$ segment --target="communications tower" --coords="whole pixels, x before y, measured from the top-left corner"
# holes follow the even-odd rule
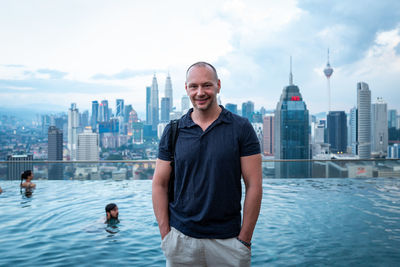
[[[327,60],[327,64],[324,70],[324,73],[327,78],[327,82],[328,98],[328,112],[332,111],[331,110],[331,103],[330,86],[330,78],[333,73],[333,69],[330,65],[329,60],[329,50],[328,48]]]

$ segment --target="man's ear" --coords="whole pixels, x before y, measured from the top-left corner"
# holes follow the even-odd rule
[[[111,217],[110,212],[106,212],[107,216],[107,220],[110,220]]]

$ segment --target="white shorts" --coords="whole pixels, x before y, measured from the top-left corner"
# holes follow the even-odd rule
[[[161,243],[161,247],[166,257],[167,266],[188,266],[192,267],[199,266],[230,266],[234,267],[249,266],[251,265],[251,251],[244,245],[235,238],[223,239],[200,239],[187,236],[172,227],[171,226],[171,231],[165,236]]]

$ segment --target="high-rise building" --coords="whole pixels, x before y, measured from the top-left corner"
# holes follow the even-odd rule
[[[388,147],[388,158],[391,158],[396,159],[400,158],[400,145],[396,143],[397,144],[394,144]]]
[[[155,74],[154,74],[152,82],[151,91],[151,119],[152,131],[157,131],[157,126],[159,122],[159,105],[158,86],[157,79]]]
[[[290,67],[289,85],[284,88],[282,94],[275,110],[274,129],[274,154],[276,159],[310,159],[310,147],[309,140],[310,136],[309,115],[306,105],[300,93],[299,87],[293,84],[293,75]],[[295,161],[293,162],[277,162],[275,169],[275,173],[277,178],[294,177],[300,178],[305,177],[310,177],[310,166],[309,162]]]
[[[263,123],[259,123],[257,122],[255,123],[251,123],[252,126],[255,132],[259,142],[261,150],[262,151],[264,150],[263,145]]]
[[[92,101],[92,107],[91,122],[91,126],[94,132],[97,128],[97,124],[99,120],[99,105],[98,101]]]
[[[264,155],[269,156],[273,156],[274,154],[274,114],[266,114],[263,118],[263,151]]]
[[[116,99],[116,113],[115,115],[116,117],[119,121],[119,133],[121,133],[121,135],[124,131],[124,126],[125,122],[124,118],[125,114],[124,101],[123,99]]]
[[[243,103],[242,104],[242,116],[246,118],[251,122],[253,122],[254,106],[254,102],[250,101],[248,101]]]
[[[188,96],[187,95],[183,95],[181,99],[181,108],[182,114],[185,114],[190,108],[190,100]]]
[[[54,126],[50,126],[48,130],[48,161],[63,161],[63,132]],[[48,163],[48,178],[54,180],[59,180],[63,179],[64,165],[61,163]]]
[[[90,111],[86,110],[84,112],[80,114],[79,124],[81,129],[85,128],[85,127],[89,126],[89,112]]]
[[[371,120],[372,126],[372,140],[371,138],[372,143],[371,150],[374,157],[384,157],[387,155],[388,139],[388,133],[387,106],[386,102],[384,102],[382,98],[378,98],[376,103],[372,104],[372,110],[371,114],[372,116]]]
[[[132,125],[132,140],[133,144],[143,144],[144,140],[143,131],[143,123],[141,122],[133,122]]]
[[[79,118],[79,112],[77,108],[76,107],[76,103],[72,103],[70,108],[68,112],[68,147],[70,154],[70,159],[72,160],[76,160],[77,139],[78,139]]]
[[[169,72],[168,75],[166,79],[165,88],[165,97],[170,99],[170,105],[169,110],[172,111],[173,109],[173,93],[172,84]]]
[[[397,115],[397,110],[393,109],[389,110],[388,111],[388,128],[399,128],[398,124]]]
[[[48,127],[51,125],[51,117],[48,115],[42,115],[41,118],[42,133],[44,136],[47,132]]]
[[[325,136],[326,128],[324,122],[326,121],[322,120],[318,120],[315,125],[314,128],[314,136],[313,143],[316,144],[321,144],[325,143]]]
[[[129,114],[128,118],[127,129],[127,134],[128,136],[132,136],[134,133],[134,131],[133,127],[135,123],[139,122],[138,116],[136,111],[133,109],[132,109]],[[144,127],[142,124],[142,132]]]
[[[167,97],[163,97],[161,100],[161,122],[168,122],[170,119],[170,99]]]
[[[124,99],[116,99],[116,117],[124,117]]]
[[[77,158],[78,160],[82,160],[95,161],[99,160],[99,136],[97,133],[93,133],[89,126],[88,127],[84,129],[84,132],[78,135]]]
[[[128,123],[129,121],[129,115],[130,113],[133,109],[132,105],[125,105],[124,110],[124,123]]]
[[[11,155],[7,156],[7,161],[10,161],[7,165],[7,176],[8,180],[20,180],[21,178],[21,174],[26,170],[33,170],[33,155],[29,154],[30,155]]]
[[[363,82],[359,82],[357,85],[357,99],[358,121],[358,154],[360,159],[367,159],[371,158],[371,92],[367,83]]]
[[[152,87],[148,86],[146,88],[146,125],[151,125],[151,88]]]
[[[105,133],[109,133],[118,134],[119,130],[119,122],[118,118],[113,118],[106,122],[100,122],[98,126],[99,128],[99,134]]]
[[[48,160],[53,161],[63,160],[63,132],[54,126],[50,126],[48,130]]]
[[[328,132],[328,142],[330,145],[330,149],[332,153],[346,153],[347,149],[347,117],[345,111],[330,111],[327,116]]]
[[[235,104],[227,103],[225,106],[225,108],[234,114],[238,114],[237,107],[237,105]]]
[[[358,155],[358,111],[356,107],[353,107],[350,111],[350,118],[349,122],[350,126],[350,135],[351,135],[350,139],[351,143],[350,142],[351,148],[351,153],[354,155]]]
[[[108,102],[108,100],[102,100],[99,109],[99,121],[102,122],[107,122],[110,118]]]

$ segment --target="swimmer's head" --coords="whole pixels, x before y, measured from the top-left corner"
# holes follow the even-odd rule
[[[33,174],[31,170],[25,170],[21,175],[21,180],[28,179],[28,178],[32,179],[33,178]]]
[[[110,220],[111,218],[118,219],[118,208],[116,204],[115,203],[111,203],[107,205],[106,205],[105,209],[107,217],[107,220]]]

